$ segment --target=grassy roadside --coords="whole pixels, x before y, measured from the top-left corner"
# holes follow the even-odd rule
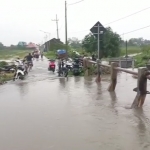
[[[0,84],[3,84],[7,81],[9,81],[13,79],[13,75],[15,74],[11,73],[7,73],[3,74],[1,72],[0,77]]]
[[[8,73],[0,72],[0,84],[6,83],[5,82],[13,79],[13,77],[14,73]],[[0,67],[5,67],[3,66],[8,65],[8,63],[4,61],[0,61]]]
[[[139,47],[131,46],[127,48],[127,52],[128,55],[132,54],[141,53],[142,49]],[[126,48],[124,47],[122,47],[121,50],[120,56],[122,56],[126,55]]]
[[[0,59],[5,60],[15,58],[17,57],[22,58],[26,56],[24,55],[26,55],[30,52],[32,52],[32,50],[0,50]]]
[[[56,59],[56,52],[54,51],[47,51],[49,52],[44,52],[44,56],[49,59]]]

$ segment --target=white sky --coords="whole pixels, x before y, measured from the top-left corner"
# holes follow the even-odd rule
[[[51,33],[51,38],[57,37],[56,30],[56,22],[51,21],[51,19],[55,19],[56,14],[58,15],[59,23],[59,33],[61,41],[65,41],[65,18],[64,20],[65,13],[65,9],[64,7],[65,1],[63,0],[5,0],[0,0],[0,41],[5,45],[16,44],[20,41],[31,42],[39,43],[44,42],[44,38],[45,34],[39,31],[40,30],[46,31]],[[150,0],[89,0],[84,0],[83,2],[73,5],[68,6],[68,37],[77,37],[82,40],[84,36],[90,32],[89,30],[98,20],[104,25],[110,22],[123,17],[131,14],[137,11],[141,10],[150,6]],[[121,34],[140,28],[150,25],[150,9],[147,10],[125,19],[109,25],[111,28],[119,34]],[[142,37],[150,40],[150,27],[145,29],[122,36],[122,38],[127,39],[134,37]],[[68,4],[76,2],[81,0],[68,0],[67,2]]]

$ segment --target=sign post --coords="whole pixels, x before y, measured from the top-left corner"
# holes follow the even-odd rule
[[[102,30],[103,34],[106,30],[100,22],[98,21],[90,30],[97,39],[97,48],[98,50],[97,54],[98,52],[97,66],[97,75],[96,82],[100,82],[101,80],[101,76],[100,78],[101,73],[100,68],[100,45],[101,47],[100,42],[101,41],[103,36],[104,35],[100,36]]]
[[[99,65],[100,61],[100,39],[99,41],[100,37],[100,25],[98,23],[98,54],[97,67],[97,75],[96,82],[100,82],[101,81],[100,72],[100,63]]]

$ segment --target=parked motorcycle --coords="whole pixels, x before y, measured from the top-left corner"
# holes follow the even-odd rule
[[[81,70],[82,67],[80,63],[79,59],[75,59],[73,64],[73,68],[72,71],[74,76],[76,76],[80,75],[82,71]]]
[[[72,63],[67,62],[65,64],[67,69],[69,70],[67,71],[72,71],[73,67]]]
[[[55,64],[55,60],[49,60],[50,62],[49,63],[48,70],[53,72],[54,74],[56,66]]]
[[[8,65],[0,68],[0,72],[13,73],[15,72],[15,68],[14,70],[15,66],[16,65]]]
[[[19,79],[23,80],[27,74],[28,74],[27,69],[24,63],[22,62],[24,61],[17,60],[15,61],[19,63],[20,64],[16,65],[15,72],[13,80],[16,81],[14,80]]]
[[[68,75],[68,68],[67,67],[63,67],[59,70],[58,71],[58,76],[65,77],[69,76]]]

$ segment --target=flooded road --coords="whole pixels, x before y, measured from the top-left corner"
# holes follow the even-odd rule
[[[150,150],[150,103],[149,101],[150,97],[148,94],[143,109],[132,110],[125,107],[131,106],[136,93],[132,91],[136,86],[136,79],[133,79],[130,74],[121,73],[118,77],[118,83],[116,89],[116,93],[109,93],[107,90],[109,83],[109,77],[103,77],[102,83],[98,85],[94,82],[95,78],[73,77],[66,79],[57,77],[57,75],[47,71],[48,60],[34,62],[34,67],[28,76],[25,81],[18,81],[9,83],[0,87],[0,150]],[[149,84],[149,89],[150,87],[150,81]]]

